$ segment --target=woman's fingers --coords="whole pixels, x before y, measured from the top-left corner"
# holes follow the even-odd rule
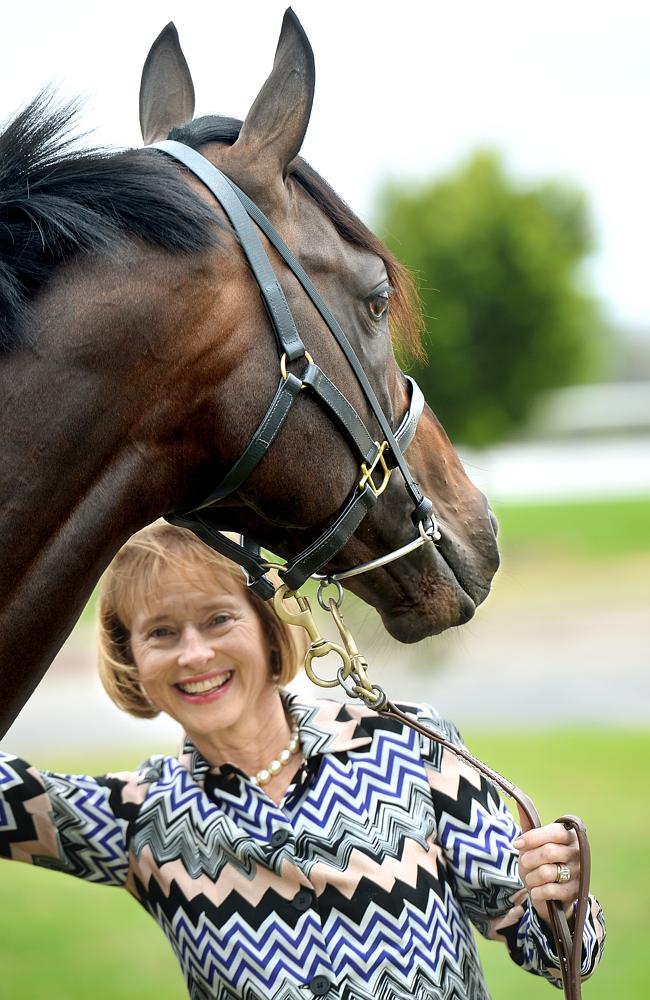
[[[515,840],[514,845],[519,851],[519,868],[523,879],[525,873],[539,868],[544,865],[571,864],[579,863],[579,849],[576,833],[572,830],[568,830],[561,824],[554,823],[528,832]],[[553,880],[558,871],[556,867]]]
[[[551,843],[563,844],[568,845],[572,843],[577,839],[573,830],[566,828],[562,823],[553,823],[537,828],[533,829],[519,836],[514,842],[514,847],[521,852],[530,850]]]
[[[557,882],[558,865],[543,865],[538,868],[520,874],[525,887],[529,892],[534,901],[538,899],[543,900],[555,899],[565,902],[575,900],[579,889],[579,865],[576,861],[576,865],[568,865],[569,873],[569,880]]]
[[[548,883],[528,891],[532,905],[537,912],[547,923],[549,922],[548,903],[553,900],[561,905],[568,920],[573,916],[575,901],[577,897],[578,887],[577,882],[573,881],[563,884]]]
[[[565,903],[574,901],[577,895],[578,887],[578,881],[573,879],[565,883],[546,882],[529,889],[530,895],[534,903],[555,899]]]
[[[570,866],[579,865],[579,851],[576,838],[576,843],[570,845],[550,843],[529,851],[520,852],[519,861],[519,868],[523,879],[523,873],[537,869],[543,866],[554,866],[553,880],[557,873],[557,864],[566,864]]]
[[[519,870],[522,881],[529,893],[533,904],[543,917],[547,918],[546,902],[552,899],[560,901],[568,914],[577,895],[579,886],[580,862],[578,842],[574,830],[568,830],[561,824],[554,823],[528,832],[514,841],[514,846],[519,849]],[[558,882],[559,865],[568,868],[569,876],[567,881]]]
[[[563,887],[571,882],[559,883],[556,882],[558,869],[556,864],[544,864],[538,868],[528,871],[522,879],[529,890],[548,884],[556,884]]]

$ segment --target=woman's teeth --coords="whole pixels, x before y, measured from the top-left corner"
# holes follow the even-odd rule
[[[201,681],[180,683],[177,685],[183,692],[191,695],[207,693],[222,687],[232,676],[232,671],[222,675],[217,679],[212,678]]]

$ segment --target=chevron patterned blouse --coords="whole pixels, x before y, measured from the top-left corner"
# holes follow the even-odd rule
[[[470,925],[505,944],[514,962],[558,985],[557,963],[551,942],[522,890],[512,843],[518,829],[492,786],[452,754],[392,720],[383,719],[364,707],[323,700],[308,703],[284,694],[287,709],[299,722],[304,762],[279,806],[234,766],[211,767],[187,738],[178,757],[152,756],[139,771],[95,778],[39,772],[18,758],[0,753],[0,856],[61,870],[92,882],[126,888],[160,924],[179,959],[193,1000],[309,1000],[312,996],[338,1000],[483,1000],[488,997]],[[583,974],[590,975],[602,952],[605,925],[598,902],[592,898],[583,944]],[[459,743],[457,730],[426,706],[401,706]]]

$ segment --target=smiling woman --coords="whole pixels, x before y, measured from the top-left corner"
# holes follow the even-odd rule
[[[269,604],[249,591],[239,568],[203,544],[187,530],[161,521],[137,533],[118,553],[104,577],[99,606],[99,667],[106,690],[119,707],[142,718],[165,712],[184,728],[179,756],[152,755],[137,771],[90,777],[39,772],[14,756],[0,754],[0,818],[0,855],[63,871],[89,881],[126,888],[163,928],[183,969],[190,996],[199,1000],[240,997],[249,1000],[303,1000],[310,996],[342,1000],[412,1000],[488,1000],[471,924],[488,937],[503,943],[518,966],[555,982],[560,974],[546,922],[548,899],[557,899],[571,920],[581,871],[576,834],[557,823],[521,834],[492,784],[449,749],[464,751],[457,729],[426,705],[403,705],[404,719],[429,725],[450,743],[445,749],[395,717],[384,717],[364,705],[298,698],[283,687],[297,672],[301,651]],[[591,896],[582,936],[582,975],[589,975],[601,955],[604,927],[598,902]]]

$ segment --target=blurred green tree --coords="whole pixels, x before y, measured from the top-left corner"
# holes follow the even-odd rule
[[[522,188],[509,179],[499,155],[481,151],[448,177],[416,188],[392,184],[382,190],[376,228],[389,247],[414,275],[423,304],[425,328],[423,343],[426,359],[408,365],[451,437],[476,447],[506,437],[522,424],[538,392],[588,378],[598,357],[603,327],[595,301],[581,288],[580,266],[593,247],[585,196],[573,188],[556,182]]]

